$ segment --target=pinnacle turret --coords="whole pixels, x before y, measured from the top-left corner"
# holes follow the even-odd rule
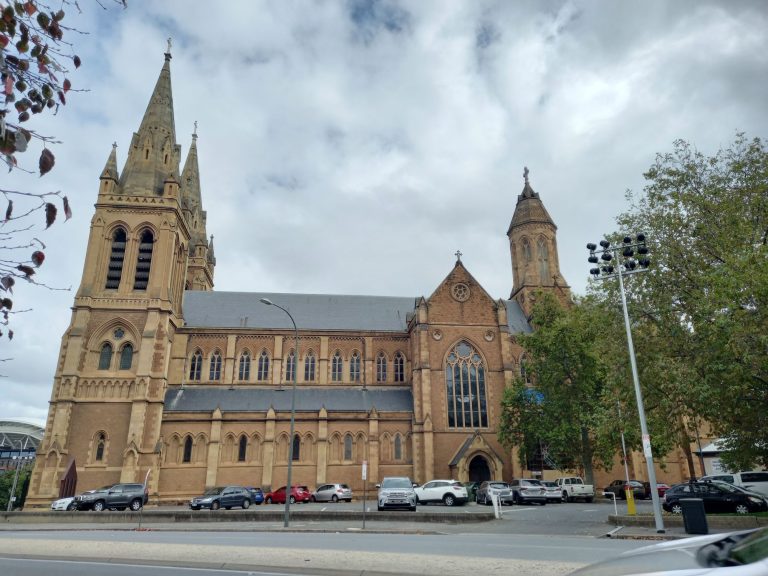
[[[192,140],[184,166],[181,179],[182,183],[182,207],[186,210],[194,211],[195,207],[201,208],[201,203],[200,180],[196,141],[197,143],[196,122],[195,125],[195,131],[192,136]]]
[[[116,182],[119,180],[119,174],[117,166],[116,153],[117,144],[113,143],[111,151],[104,168],[101,174],[100,179],[105,180],[112,180]]]

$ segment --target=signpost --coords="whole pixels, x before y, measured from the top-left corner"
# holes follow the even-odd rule
[[[367,477],[367,469],[368,465],[367,460],[363,460],[362,465],[362,470],[363,492],[363,515],[362,528],[365,529],[366,515],[366,499]]]

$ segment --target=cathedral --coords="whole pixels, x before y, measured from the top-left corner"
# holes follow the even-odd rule
[[[81,282],[73,303],[71,322],[62,338],[44,436],[38,451],[27,503],[42,507],[58,496],[66,475],[76,472],[78,491],[118,482],[148,482],[151,503],[180,502],[214,485],[234,484],[275,488],[285,484],[290,454],[293,483],[313,487],[326,482],[348,483],[356,491],[362,490],[361,468],[366,461],[369,485],[388,475],[406,475],[421,483],[437,477],[461,480],[509,479],[523,474],[515,454],[498,443],[496,433],[503,390],[517,375],[525,375],[525,358],[515,336],[532,330],[527,319],[537,291],[550,291],[567,303],[571,291],[559,271],[555,224],[526,176],[508,230],[513,286],[509,299],[491,297],[458,259],[429,295],[412,297],[224,292],[214,291],[216,257],[207,232],[195,134],[183,162],[175,132],[170,63],[168,54],[121,171],[114,146],[101,173]],[[289,434],[293,378],[297,380],[294,435]]]

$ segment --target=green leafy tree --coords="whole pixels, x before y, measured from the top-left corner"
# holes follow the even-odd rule
[[[648,273],[636,275],[628,285],[631,314],[638,327],[637,349],[646,374],[642,378],[645,387],[658,399],[658,408],[683,424],[683,433],[691,442],[702,418],[707,420],[728,449],[723,459],[733,467],[742,468],[757,464],[768,465],[768,273],[768,151],[763,141],[738,134],[732,144],[708,158],[685,141],[675,141],[673,153],[660,154],[645,176],[649,183],[640,196],[628,195],[632,207],[617,219],[622,231],[644,231],[651,244],[653,265]],[[605,301],[615,300],[616,295],[603,287]]]

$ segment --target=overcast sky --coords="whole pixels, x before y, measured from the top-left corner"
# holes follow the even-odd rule
[[[15,306],[34,310],[13,317],[14,341],[0,340],[0,373],[0,417],[45,418],[61,339],[80,278],[99,177],[114,140],[118,143],[118,165],[122,170],[131,136],[137,128],[162,65],[167,37],[173,37],[172,77],[177,137],[186,158],[194,122],[198,121],[200,173],[209,234],[215,235],[217,290],[428,296],[451,270],[459,248],[466,267],[494,298],[509,298],[513,280],[506,231],[528,166],[531,182],[557,225],[561,270],[575,293],[584,293],[588,272],[584,245],[615,229],[615,217],[626,208],[625,190],[639,190],[656,153],[670,151],[675,138],[687,139],[708,155],[731,143],[737,131],[768,138],[768,4],[761,1],[656,1],[632,2],[431,0],[391,1],[128,1],[128,8],[103,11],[95,1],[81,0],[83,15],[69,14],[65,22],[91,34],[73,38],[84,65],[70,76],[76,92],[56,117],[35,118],[35,127],[64,141],[55,147],[56,168],[44,177],[3,173],[0,187],[30,191],[62,190],[70,199],[75,216],[37,235],[49,245],[39,279],[69,292],[17,284]],[[35,169],[36,154],[19,158]]]

